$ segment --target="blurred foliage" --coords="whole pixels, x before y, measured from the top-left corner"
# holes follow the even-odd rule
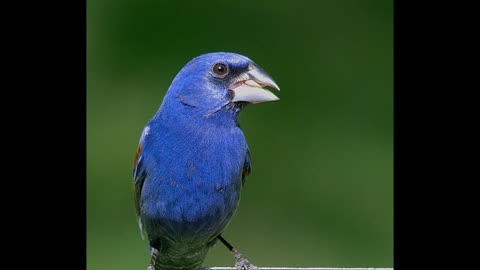
[[[91,270],[145,269],[148,262],[148,242],[141,240],[134,212],[131,178],[132,164],[140,133],[144,125],[157,110],[172,79],[186,62],[203,52],[230,51],[246,55],[266,70],[281,87],[280,101],[249,106],[241,113],[240,122],[250,146],[253,168],[243,193],[239,210],[224,235],[258,266],[301,266],[376,267],[393,265],[393,1],[352,0],[298,1],[194,1],[92,0],[87,2],[87,267]],[[227,250],[219,244],[212,249],[204,266],[233,266],[233,259]]]

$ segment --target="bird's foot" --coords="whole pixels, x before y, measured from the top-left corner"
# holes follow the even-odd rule
[[[252,264],[248,259],[238,252],[238,250],[234,249],[232,250],[233,256],[234,256],[236,261],[235,266],[237,270],[257,270],[258,268],[258,267]]]
[[[159,254],[159,251],[155,248],[151,247],[151,257],[150,262],[147,268],[147,270],[155,270],[155,266],[156,260]]]

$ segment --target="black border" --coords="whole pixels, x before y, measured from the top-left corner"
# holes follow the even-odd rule
[[[470,247],[466,244],[457,242],[463,238],[468,240],[470,236],[462,237],[467,225],[464,220],[471,216],[457,216],[468,204],[457,205],[458,199],[454,196],[466,197],[465,188],[458,194],[455,186],[467,179],[463,174],[466,164],[460,167],[455,167],[457,160],[467,157],[457,153],[449,153],[454,149],[458,149],[466,138],[458,138],[458,135],[464,136],[458,123],[468,115],[455,115],[464,108],[456,108],[455,103],[468,106],[464,101],[457,103],[455,93],[462,89],[462,77],[455,77],[455,70],[467,71],[467,66],[449,62],[458,57],[464,49],[457,47],[464,44],[458,33],[467,26],[460,17],[468,17],[465,6],[444,5],[440,2],[428,3],[395,1],[394,6],[394,269],[463,269],[462,264],[468,259]]]
[[[20,3],[21,7],[14,11],[4,11],[14,16],[7,27],[15,34],[5,40],[13,47],[4,51],[6,57],[12,57],[12,64],[4,67],[17,75],[5,76],[11,82],[4,90],[8,89],[8,97],[4,96],[3,102],[4,108],[8,108],[6,115],[11,125],[4,127],[10,138],[4,141],[5,146],[4,155],[8,161],[6,169],[12,176],[5,177],[4,195],[8,197],[9,213],[4,215],[4,222],[13,225],[10,230],[5,230],[3,239],[12,243],[4,243],[6,250],[10,251],[13,268],[86,269],[86,88],[86,0],[54,3],[47,2]]]

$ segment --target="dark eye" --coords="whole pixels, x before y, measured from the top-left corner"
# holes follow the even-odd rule
[[[213,67],[213,72],[220,77],[225,77],[228,73],[228,68],[225,64],[221,63],[216,63]]]

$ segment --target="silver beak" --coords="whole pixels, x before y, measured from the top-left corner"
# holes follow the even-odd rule
[[[279,98],[269,91],[263,88],[268,86],[280,91],[280,89],[270,76],[262,69],[258,66],[254,64],[251,64],[248,71],[245,72],[238,76],[236,80],[230,85],[229,89],[233,91],[235,95],[232,101],[237,102],[241,101],[253,103],[257,103],[280,100]]]

